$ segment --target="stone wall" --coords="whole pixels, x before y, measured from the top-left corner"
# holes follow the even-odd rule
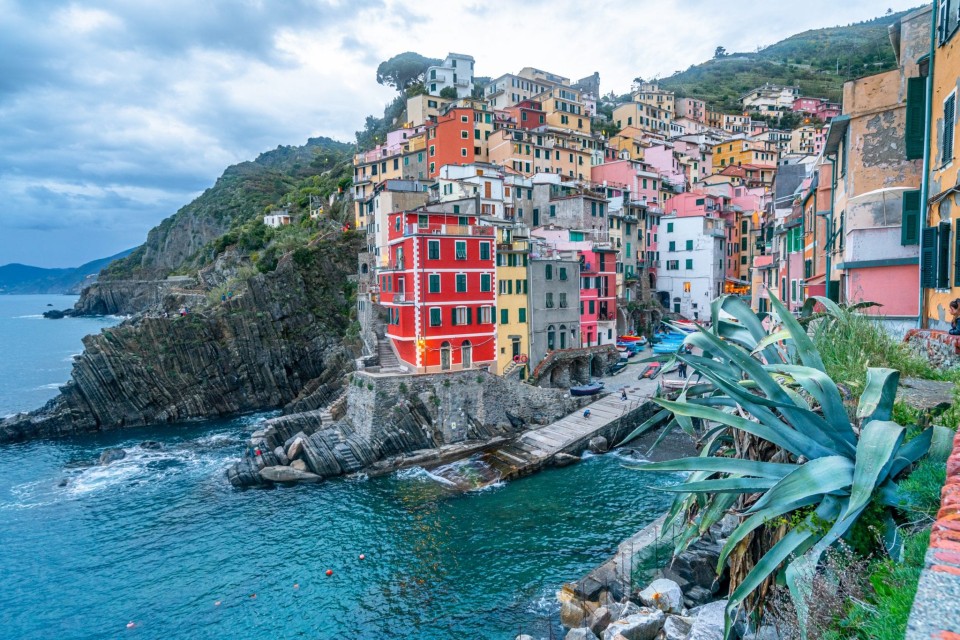
[[[953,369],[960,365],[960,336],[954,336],[942,331],[913,329],[907,332],[904,341],[909,349],[921,357],[929,359],[932,366],[942,369]]]

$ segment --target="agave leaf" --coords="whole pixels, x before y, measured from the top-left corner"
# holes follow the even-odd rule
[[[666,410],[660,410],[624,438],[619,444],[622,445],[631,441],[658,426],[663,422],[670,418],[670,411]]]
[[[682,404],[654,398],[654,402],[675,413],[682,413],[690,416],[721,423],[751,434],[768,441],[798,456],[804,456],[810,459],[828,456],[834,453],[815,441],[792,430],[782,428],[782,423],[778,423],[779,427],[752,421],[708,407],[691,404]]]
[[[708,508],[702,512],[698,520],[698,533],[701,535],[707,531],[716,523],[723,518],[739,497],[737,493],[728,493],[714,496]]]
[[[748,476],[779,479],[798,468],[798,465],[790,464],[762,462],[734,458],[712,457],[691,457],[661,462],[652,463],[644,466],[643,470],[654,471],[706,471],[736,474]]]
[[[792,529],[763,556],[728,598],[725,620],[725,638],[731,637],[733,614],[747,595],[753,591],[791,555],[818,535],[814,513],[804,520],[803,525]],[[820,520],[832,520],[840,510],[834,501],[824,501],[815,512],[816,518]]]
[[[841,446],[840,451],[845,451],[853,454],[856,442],[856,436],[853,430],[837,386],[828,375],[822,372],[808,367],[785,365],[767,366],[768,370],[780,372],[789,375],[805,390],[813,396],[820,405],[824,415],[825,434]]]
[[[952,453],[956,432],[946,427],[937,425],[932,427],[932,438],[928,455],[932,460],[940,462],[945,462]]]
[[[895,422],[872,420],[863,427],[857,447],[853,481],[847,511],[852,512],[866,506],[872,497],[878,485],[885,481],[892,467],[895,455],[903,440],[905,429]],[[846,513],[840,519],[846,518]]]
[[[790,331],[785,330],[781,330],[770,334],[769,334],[757,343],[757,346],[753,349],[752,353],[755,354],[765,349],[771,345],[774,345],[791,337]]]
[[[720,573],[727,558],[737,544],[755,529],[775,518],[800,508],[814,504],[820,501],[821,495],[810,495],[800,500],[786,503],[782,502],[772,505],[753,514],[738,525],[726,542],[722,550],[718,561],[717,572]]]
[[[823,547],[822,540],[812,548],[806,551],[788,565],[784,573],[785,577],[797,614],[802,638],[806,638],[806,625],[809,608],[809,598],[812,592],[812,583]],[[832,496],[826,496],[816,512],[821,521],[827,521],[834,520],[845,507],[847,499],[839,499]],[[811,525],[818,528],[819,522],[815,523],[811,521]]]
[[[790,332],[792,341],[802,364],[823,371],[825,368],[819,354],[807,333],[790,312],[776,296],[770,296],[770,302],[783,328]]]
[[[821,296],[813,296],[806,299],[801,310],[801,317],[809,317],[815,313],[815,308],[816,304],[822,305],[826,310],[825,314],[835,317],[841,317],[845,315],[844,310],[836,303],[828,298]]]
[[[842,456],[824,456],[810,461],[798,467],[781,480],[752,506],[749,512],[754,513],[772,505],[792,503],[813,495],[822,495],[849,488],[854,478],[855,465],[850,459]]]
[[[692,493],[759,493],[775,486],[778,480],[774,478],[752,478],[726,478],[683,483],[678,485],[654,487],[649,488],[669,492]]]
[[[671,420],[662,428],[660,433],[657,438],[647,451],[648,454],[658,447],[663,440],[671,433],[678,424],[677,420]]]
[[[901,562],[904,543],[903,538],[897,525],[892,516],[889,512],[884,512],[884,546],[888,554],[895,562]]]
[[[745,341],[741,343],[748,349],[755,352],[762,351],[767,362],[783,362],[783,357],[779,350],[771,346],[772,342],[762,344],[767,338],[767,332],[762,323],[762,319],[737,296],[725,296],[721,303],[721,308],[737,319],[741,326],[749,332],[753,346]]]
[[[867,370],[866,386],[860,398],[857,410],[857,417],[861,420],[861,424],[874,420],[883,421],[889,421],[892,415],[900,375],[898,370],[883,368],[871,368]]]
[[[931,443],[936,429],[943,429],[947,431],[952,435],[952,431],[943,427],[933,427],[924,430],[908,442],[904,444],[898,449],[889,473],[889,478],[895,478],[901,474],[906,468],[917,461],[929,452],[931,447]]]

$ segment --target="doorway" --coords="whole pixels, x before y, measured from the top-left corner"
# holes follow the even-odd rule
[[[471,368],[472,364],[472,348],[471,344],[468,340],[464,340],[461,346],[461,356],[462,368],[467,369]]]
[[[440,352],[441,358],[441,370],[450,370],[451,366],[451,346],[449,342],[443,342],[441,346]]]

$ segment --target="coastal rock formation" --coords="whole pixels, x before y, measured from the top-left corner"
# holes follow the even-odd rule
[[[352,233],[300,249],[282,260],[275,272],[250,277],[243,294],[181,317],[142,317],[84,339],[85,352],[75,359],[71,381],[61,389],[61,394],[37,411],[0,421],[0,442],[149,424],[167,423],[282,407],[298,398],[313,379],[322,378],[328,386],[348,372],[354,356],[342,342],[350,321],[352,285],[349,280],[361,239]]]

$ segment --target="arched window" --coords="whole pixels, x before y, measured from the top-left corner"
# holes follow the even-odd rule
[[[362,263],[364,264],[361,264],[361,273],[363,274],[367,274],[368,272],[368,266],[366,263]]]
[[[441,355],[441,370],[449,370],[451,367],[451,346],[449,342],[445,341],[441,345],[440,353]]]
[[[559,328],[560,334],[559,333],[560,341],[560,349],[567,349],[567,343],[566,326],[561,324]]]
[[[556,334],[554,325],[549,325],[547,328],[547,348],[550,352],[555,349],[555,344]]]
[[[463,370],[472,367],[472,346],[469,340],[464,340],[461,344],[461,362]]]

